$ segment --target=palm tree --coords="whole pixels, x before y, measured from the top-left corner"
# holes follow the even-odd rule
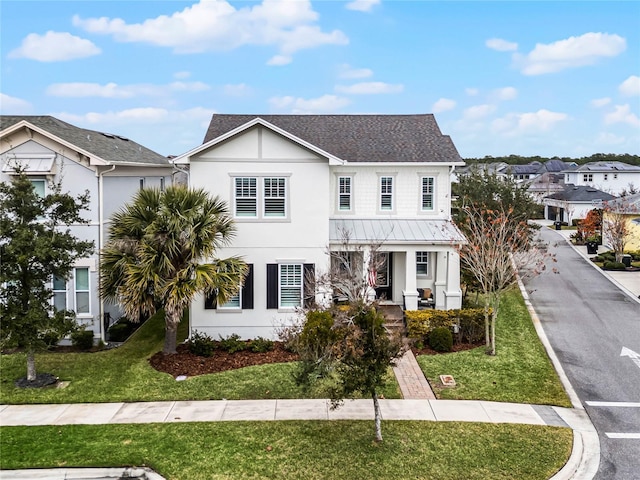
[[[100,294],[102,298],[121,305],[126,316],[133,321],[139,321],[141,317],[154,314],[158,309],[164,309],[166,329],[163,354],[175,353],[177,328],[185,310],[197,294],[216,295],[219,303],[223,303],[236,293],[246,273],[247,266],[238,256],[220,260],[214,257],[216,250],[229,243],[236,231],[225,202],[201,189],[194,190],[181,186],[172,186],[163,191],[156,189],[142,189],[134,197],[132,201],[111,217],[111,226],[108,240],[101,253],[100,270]]]

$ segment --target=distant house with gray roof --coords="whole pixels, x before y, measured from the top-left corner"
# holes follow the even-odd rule
[[[400,309],[417,309],[419,304],[432,304],[441,309],[459,308],[461,304],[459,245],[465,240],[451,220],[451,172],[464,165],[450,137],[442,134],[433,115],[226,115],[214,114],[202,145],[173,159],[177,166],[189,166],[189,184],[220,194],[229,205],[238,230],[232,244],[222,249],[221,256],[241,255],[249,265],[249,272],[238,295],[220,306],[211,298],[196,298],[190,309],[190,329],[214,336],[238,334],[245,338],[274,337],[276,327],[294,322],[301,307],[330,300],[331,293],[314,288],[313,278],[328,271],[331,265],[327,251],[340,252],[349,267],[359,272],[368,283],[368,295]],[[369,248],[379,244],[379,261],[375,271],[367,271]]]
[[[90,210],[84,214],[90,224],[72,226],[71,231],[80,239],[93,241],[96,247],[96,253],[89,257],[78,260],[69,279],[53,279],[54,303],[57,308],[75,310],[78,322],[94,332],[96,338],[105,339],[105,331],[109,317],[114,322],[120,315],[118,306],[105,304],[98,298],[98,252],[106,237],[111,214],[118,210],[140,187],[154,187],[163,188],[172,182],[172,167],[167,158],[123,136],[81,128],[75,126],[51,116],[14,116],[2,115],[0,119],[0,182],[10,182],[17,166],[25,170],[39,194],[45,195],[53,184],[61,183],[62,190],[75,196],[88,190],[90,195]]]
[[[595,208],[603,208],[604,202],[617,198],[608,193],[588,186],[580,185],[569,185],[565,186],[564,190],[550,195],[544,198],[545,212],[545,218],[551,220],[564,222],[571,224],[574,219],[584,219],[589,211]]]
[[[584,164],[574,169],[564,171],[565,179],[565,183],[570,183],[579,186],[589,186],[609,193],[616,196],[636,190],[640,190],[640,166],[632,165],[616,161],[598,161]]]

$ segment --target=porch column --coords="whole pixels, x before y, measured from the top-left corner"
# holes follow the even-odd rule
[[[434,286],[434,290],[435,309],[445,309],[446,307],[445,293],[447,285],[447,270],[448,256],[446,251],[440,251],[436,253],[436,270]]]
[[[368,278],[369,274],[369,270],[371,263],[371,249],[363,249],[362,255],[363,259],[363,264],[362,273],[365,281],[367,285],[367,289],[366,296],[368,301],[374,301],[376,297],[376,292],[374,288],[369,285]]]
[[[418,310],[418,301],[416,263],[416,253],[414,249],[407,249],[405,253],[405,288],[403,291],[404,302],[406,310]]]
[[[462,294],[460,286],[460,258],[458,252],[452,249],[447,256],[447,282],[445,294],[445,309],[457,309],[461,308],[462,302]]]

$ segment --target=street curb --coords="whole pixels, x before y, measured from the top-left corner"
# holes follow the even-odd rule
[[[5,470],[0,470],[0,480],[7,480],[107,480],[111,479],[116,480],[126,479],[137,480],[165,480],[165,478],[147,467],[120,467],[118,468],[67,468],[45,469]]]
[[[581,422],[585,425],[579,429],[575,422],[565,414],[563,415],[564,409],[554,408],[561,417],[573,430],[573,443],[572,452],[566,464],[549,480],[590,480],[595,477],[600,463],[600,449],[599,438],[595,429],[568,378],[543,329],[539,318],[531,302],[521,278],[516,269],[517,282],[537,334],[547,353],[576,412],[582,414]]]

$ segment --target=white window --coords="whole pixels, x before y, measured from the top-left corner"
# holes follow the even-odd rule
[[[40,198],[44,198],[46,193],[45,188],[45,180],[37,179],[31,179],[30,181],[36,193]]]
[[[434,189],[435,181],[434,177],[422,177],[421,182],[421,208],[423,211],[430,210],[434,210]]]
[[[586,182],[592,182],[593,180],[593,174],[583,174],[583,181]]]
[[[393,177],[384,176],[380,178],[380,210],[384,210],[386,211],[393,210]]]
[[[82,267],[80,268],[75,268],[75,309],[76,314],[83,314],[90,313],[90,301],[89,278],[89,267]]]
[[[231,297],[226,303],[222,304],[217,308],[221,309],[240,309],[242,304],[241,293],[241,289],[240,287],[237,294]]]
[[[264,217],[286,217],[286,178],[264,178]]]
[[[257,217],[257,178],[235,178],[235,217]]]
[[[279,264],[279,308],[285,308],[300,307],[302,303],[303,286],[302,281],[302,273],[303,269],[301,264]]]
[[[338,208],[342,211],[350,211],[352,208],[352,177],[348,176],[342,176],[338,178],[339,198],[339,204]]]
[[[416,252],[416,272],[418,276],[428,276],[428,260],[429,252]]]
[[[58,311],[67,310],[67,283],[65,279],[60,277],[54,276],[53,281],[53,305],[55,310]]]

